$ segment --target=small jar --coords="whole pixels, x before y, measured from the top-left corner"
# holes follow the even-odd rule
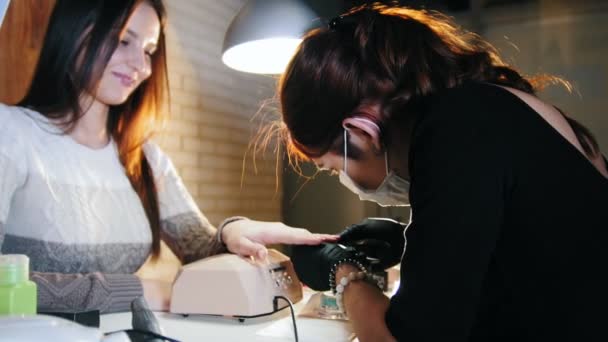
[[[26,255],[16,254],[8,254],[6,255],[0,255],[0,315],[35,315],[37,311],[37,288],[35,283],[29,280],[29,259]]]

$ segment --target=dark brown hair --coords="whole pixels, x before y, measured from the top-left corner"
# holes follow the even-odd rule
[[[164,29],[166,25],[166,10],[161,0],[57,0],[51,17],[38,63],[29,91],[19,105],[33,109],[50,118],[67,122],[64,132],[69,133],[87,109],[81,108],[80,97],[83,92],[94,94],[104,70],[119,42],[120,35],[135,8],[143,2],[150,4],[156,12],[161,23],[161,30],[156,51],[151,58],[151,76],[136,89],[124,103],[110,107],[107,124],[108,132],[117,145],[120,160],[133,187],[139,196],[149,221],[152,234],[152,255],[156,258],[160,249],[160,216],[156,189],[151,168],[141,148],[158,126],[162,125],[167,115],[163,105],[168,98],[168,85]]]
[[[378,124],[382,127],[391,121],[406,121],[416,113],[419,100],[443,89],[457,86],[467,81],[487,82],[510,87],[532,94],[549,84],[560,83],[570,89],[568,83],[557,77],[546,75],[525,77],[502,61],[496,50],[479,36],[456,26],[449,18],[439,13],[376,4],[358,7],[331,21],[327,27],[314,30],[308,33],[279,81],[277,92],[281,102],[282,122],[279,135],[286,143],[291,163],[323,155],[332,148],[332,144],[341,132],[343,119],[357,114],[367,101],[376,101],[382,104],[382,118]],[[595,157],[599,146],[589,132],[571,118],[567,118],[587,154]]]

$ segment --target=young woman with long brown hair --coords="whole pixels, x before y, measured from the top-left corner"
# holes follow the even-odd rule
[[[306,37],[281,78],[278,89],[281,103],[283,133],[292,161],[307,160],[340,174],[340,181],[362,198],[384,205],[411,205],[412,217],[409,226],[383,220],[367,220],[344,231],[340,241],[344,246],[360,240],[380,240],[395,250],[379,252],[380,265],[402,264],[399,290],[390,300],[374,284],[368,273],[369,260],[352,250],[333,244],[295,249],[293,258],[301,280],[320,290],[333,289],[361,341],[505,341],[608,340],[605,322],[608,249],[608,170],[597,144],[588,130],[534,94],[546,83],[561,80],[547,76],[525,77],[503,62],[491,46],[472,33],[461,30],[447,18],[437,13],[369,4],[332,20],[327,28],[314,29]]]
[[[40,311],[79,311],[96,309],[105,312],[128,310],[131,300],[143,294],[155,310],[167,309],[171,283],[141,279],[135,273],[149,255],[158,256],[161,238],[185,263],[225,251],[264,258],[266,243],[292,243],[315,244],[327,238],[301,229],[291,229],[279,223],[258,222],[237,217],[226,219],[217,231],[202,214],[185,188],[169,158],[149,138],[166,118],[162,105],[168,96],[165,43],[165,9],[161,0],[57,0],[50,22],[33,81],[25,98],[16,106],[0,105],[0,125],[3,130],[0,136],[0,252],[27,254],[31,262],[31,279],[38,284],[38,307]]]

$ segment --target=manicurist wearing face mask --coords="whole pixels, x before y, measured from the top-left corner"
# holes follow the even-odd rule
[[[361,7],[331,21],[328,27],[309,32],[278,83],[285,140],[290,156],[315,163],[320,168],[339,172],[340,182],[364,199],[383,205],[411,205],[412,217],[408,227],[390,220],[366,220],[347,229],[342,235],[342,244],[363,239],[382,240],[390,246],[380,261],[383,268],[400,263],[401,281],[396,295],[389,299],[376,285],[365,258],[335,244],[294,249],[293,259],[301,279],[315,290],[334,290],[339,307],[347,314],[360,341],[497,341],[608,340],[608,331],[604,328],[607,316],[608,260],[608,173],[606,161],[590,131],[535,95],[548,81],[562,81],[550,76],[525,77],[503,62],[495,50],[477,36],[459,29],[446,17],[421,11],[376,5]]]

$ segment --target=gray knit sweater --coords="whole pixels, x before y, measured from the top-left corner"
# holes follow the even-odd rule
[[[0,214],[0,254],[26,254],[30,257],[31,279],[38,285],[38,310],[43,311],[80,311],[97,309],[106,312],[127,311],[131,300],[142,294],[141,281],[133,274],[144,262],[149,254],[152,240],[148,221],[139,198],[131,186],[118,157],[116,145],[112,142],[102,149],[91,149],[77,143],[71,137],[64,135],[43,116],[34,111],[0,104]],[[150,142],[144,146],[144,152],[153,170],[158,193],[163,238],[175,253],[187,262],[225,251],[216,238],[216,230],[201,213],[185,188],[169,158],[154,144]]]

